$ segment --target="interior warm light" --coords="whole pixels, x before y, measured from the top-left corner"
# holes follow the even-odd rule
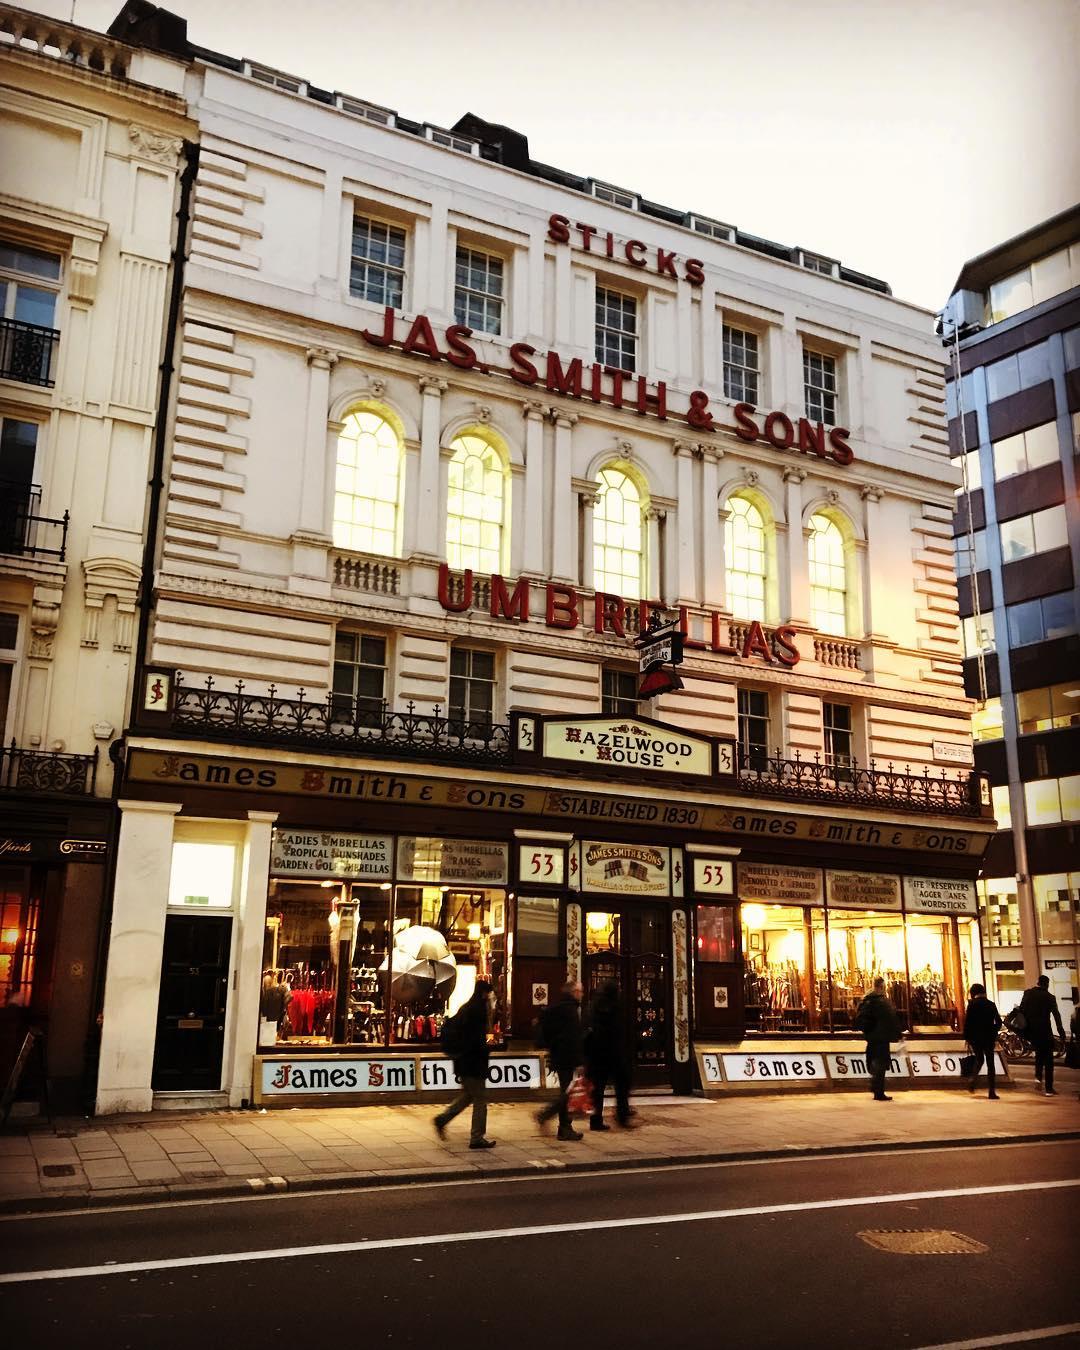
[[[481,936],[481,925],[478,923],[470,923],[467,928],[467,936],[470,941],[478,941]]]
[[[750,929],[760,929],[765,926],[766,918],[766,912],[764,906],[757,904],[743,904],[741,908],[742,921]]]
[[[589,912],[586,916],[586,925],[589,931],[596,933],[606,931],[609,926],[609,920],[610,916],[606,913],[600,912]]]
[[[379,889],[385,891],[389,891],[392,887],[390,882],[381,883]]]
[[[334,889],[338,884],[332,880],[327,880],[320,883],[322,889]]]
[[[17,927],[13,928],[4,929],[0,937],[0,941],[6,945],[14,945],[18,943],[20,935],[20,931]]]

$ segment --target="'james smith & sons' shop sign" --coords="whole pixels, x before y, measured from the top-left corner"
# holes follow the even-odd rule
[[[179,788],[201,788],[264,795],[463,809],[522,818],[543,817],[577,826],[590,826],[613,821],[723,834],[758,843],[780,839],[978,857],[986,848],[990,834],[849,818],[834,813],[824,816],[767,811],[740,805],[714,805],[692,800],[657,799],[655,794],[614,795],[581,790],[400,774],[382,768],[367,770],[138,748],[130,749],[127,759],[127,782]]]

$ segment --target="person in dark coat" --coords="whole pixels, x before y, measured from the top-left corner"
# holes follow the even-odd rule
[[[586,1071],[593,1088],[593,1111],[589,1128],[599,1131],[611,1128],[603,1122],[604,1095],[608,1082],[612,1082],[615,1093],[617,1122],[622,1126],[628,1125],[632,1112],[629,1105],[630,1075],[626,1047],[624,1017],[618,986],[613,979],[604,983],[593,998],[588,1014],[584,1045]]]
[[[1064,1039],[1064,1027],[1056,998],[1049,990],[1049,976],[1040,975],[1035,986],[1025,991],[1018,1009],[1024,1020],[1022,1035],[1034,1046],[1036,1080],[1044,1082],[1045,1095],[1056,1095],[1054,1088],[1054,1045],[1051,1024],[1052,1017],[1056,1023],[1059,1035]]]
[[[984,1062],[986,1066],[989,1099],[999,1099],[995,1087],[995,1048],[997,1037],[1002,1025],[1002,1020],[995,1004],[987,998],[985,986],[975,982],[970,989],[970,998],[965,1014],[963,1031],[966,1040],[975,1058],[974,1068],[968,1085],[970,1093],[975,1091],[978,1075]]]
[[[486,1137],[487,1111],[487,1078],[490,1054],[487,1040],[494,997],[492,986],[486,981],[478,980],[472,995],[453,1018],[452,1061],[455,1073],[461,1081],[461,1092],[434,1120],[434,1126],[440,1138],[444,1138],[445,1126],[468,1106],[473,1106],[469,1149],[491,1149],[497,1142]]]
[[[901,1039],[902,1029],[896,1011],[885,992],[885,980],[878,976],[873,982],[872,991],[861,1000],[855,1020],[855,1028],[864,1035],[866,1042],[866,1064],[870,1076],[874,1101],[892,1101],[885,1093],[885,1079],[890,1063],[892,1042]]]
[[[542,1126],[557,1114],[559,1119],[558,1139],[565,1141],[579,1140],[584,1136],[573,1128],[567,1101],[569,1088],[575,1072],[583,1061],[583,1038],[581,1016],[582,984],[569,980],[563,987],[559,1002],[549,1007],[544,1013],[541,1025],[543,1043],[559,1081],[560,1092],[556,1101],[549,1103],[537,1113],[537,1121]]]

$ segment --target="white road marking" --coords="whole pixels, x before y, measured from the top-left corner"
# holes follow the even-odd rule
[[[921,1347],[918,1350],[981,1350],[985,1348],[1012,1345],[1056,1338],[1080,1332],[1080,1322],[1066,1325],[1043,1328]]]
[[[397,1182],[372,1186],[359,1174],[353,1184],[317,1192],[309,1190],[267,1192],[225,1196],[88,1207],[74,1209],[0,1214],[0,1222],[28,1223],[56,1219],[90,1218],[103,1215],[161,1210],[163,1205],[174,1208],[291,1201],[303,1201],[317,1194],[324,1198],[362,1193],[381,1194],[402,1190],[442,1189],[456,1187],[532,1184],[539,1180],[551,1181],[677,1173],[682,1171],[827,1163],[900,1154],[907,1156],[957,1152],[957,1144],[945,1144],[899,1149],[888,1142],[838,1153],[805,1153],[790,1157],[769,1156],[718,1161],[712,1160],[645,1166],[604,1167],[585,1171],[565,1171],[565,1163],[557,1159],[529,1160],[536,1172],[525,1175],[509,1176],[499,1173]],[[1070,1138],[1017,1141],[1014,1136],[1002,1136],[1000,1141],[984,1143],[978,1147],[1041,1148],[1077,1142]],[[795,1149],[801,1145],[784,1145]]]
[[[0,1284],[15,1284],[210,1266],[445,1245],[502,1239],[673,1225],[707,1221],[910,1202],[1080,1187],[1080,1178],[842,1198],[685,1213],[653,1215],[403,1237],[295,1247],[221,1253],[145,1261],[0,1274]]]

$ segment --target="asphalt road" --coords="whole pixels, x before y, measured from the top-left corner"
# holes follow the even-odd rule
[[[215,1202],[178,1203],[7,1219],[0,1222],[0,1324],[10,1345],[189,1350],[194,1346],[324,1345],[414,1347],[435,1350],[499,1340],[514,1350],[555,1347],[798,1347],[993,1345],[1080,1346],[1080,1144],[983,1147],[571,1175],[548,1173],[516,1181],[458,1182]],[[880,1250],[860,1234],[914,1229],[953,1232],[986,1248],[960,1254],[914,1254]]]

